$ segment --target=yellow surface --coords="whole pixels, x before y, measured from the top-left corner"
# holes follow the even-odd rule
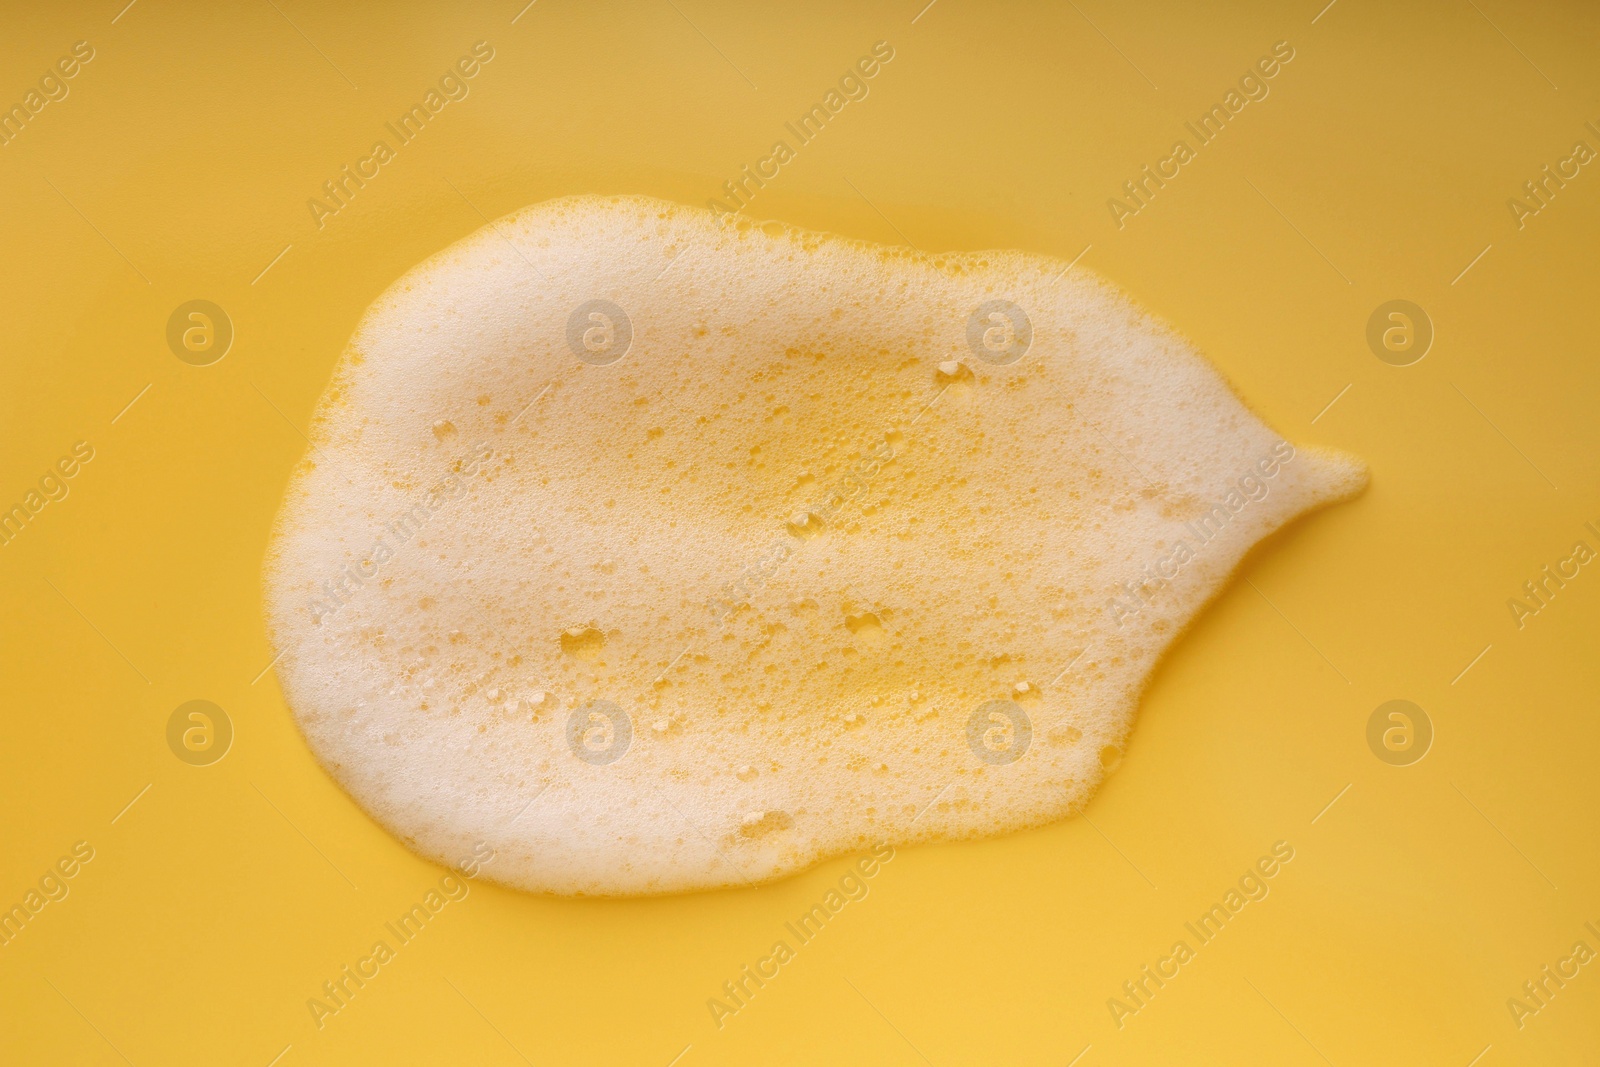
[[[18,7],[0,44],[0,100],[17,100],[83,39],[95,55],[0,153],[3,212],[0,505],[17,503],[78,440],[95,454],[0,554],[0,692],[5,695],[0,906],[11,907],[80,840],[94,855],[0,952],[0,1062],[25,1064],[633,1063],[1020,1063],[1525,1064],[1593,1063],[1600,1030],[1600,966],[1586,966],[1519,1029],[1506,1002],[1600,927],[1595,639],[1600,581],[1587,566],[1519,630],[1506,601],[1600,525],[1593,318],[1600,175],[1587,165],[1520,229],[1505,202],[1582,140],[1599,150],[1594,8],[1581,4],[1335,2],[1243,5],[1201,16],[1188,5],[935,3],[792,5],[657,3],[440,6],[186,3]],[[845,859],[763,889],[617,902],[533,898],[477,882],[318,1030],[306,1003],[441,878],[368,820],[312,761],[274,683],[259,610],[259,562],[311,409],[357,316],[400,272],[502,213],[562,193],[634,191],[699,204],[759,157],[879,39],[896,57],[758,196],[751,214],[922,249],[1012,247],[1078,256],[1192,337],[1266,419],[1296,442],[1341,446],[1372,464],[1370,491],[1273,539],[1199,621],[1153,680],[1126,759],[1084,817],[1000,840],[905,849],[720,1030],[706,1004],[839,880]],[[1119,230],[1105,204],[1281,39],[1296,50],[1271,87]],[[481,39],[495,50],[469,88],[319,230],[305,203]],[[1295,859],[1120,1030],[1106,1005],[1280,839]],[[1371,311],[1397,297],[1424,307],[1438,333],[1427,358],[1403,369],[1378,361],[1364,340]],[[197,297],[223,306],[237,329],[231,352],[208,368],[180,363],[164,340],[172,309]],[[1368,715],[1394,697],[1425,708],[1437,735],[1421,763],[1390,767],[1366,746]],[[167,748],[168,716],[192,698],[225,708],[236,735],[220,763],[190,767]]]

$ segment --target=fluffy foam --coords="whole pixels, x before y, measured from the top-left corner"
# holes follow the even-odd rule
[[[1161,654],[1258,540],[1304,510],[1359,491],[1366,474],[1352,459],[1292,447],[1250,413],[1191,345],[1080,267],[1015,251],[930,256],[772,224],[721,223],[708,212],[647,199],[583,197],[535,205],[473,234],[405,275],[366,313],[316,414],[313,448],[295,474],[266,561],[266,611],[286,697],[316,755],[365,810],[422,854],[448,864],[492,846],[486,877],[533,891],[592,894],[658,893],[762,881],[869,844],[998,834],[1079,811],[1124,749],[1139,694]]]

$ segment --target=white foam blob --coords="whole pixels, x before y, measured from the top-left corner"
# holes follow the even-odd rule
[[[451,864],[486,842],[496,853],[485,875],[523,889],[569,894],[652,894],[768,880],[869,843],[994,835],[1080,810],[1125,748],[1138,697],[1158,658],[1258,540],[1304,510],[1359,491],[1366,474],[1354,460],[1290,446],[1247,410],[1191,345],[1081,267],[1017,251],[932,256],[774,225],[722,224],[708,212],[647,199],[583,197],[535,205],[475,233],[406,274],[366,312],[316,413],[313,448],[294,476],[266,560],[266,611],[286,697],[318,759],[368,812],[421,854]]]

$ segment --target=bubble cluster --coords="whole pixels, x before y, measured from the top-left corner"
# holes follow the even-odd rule
[[[265,569],[267,619],[287,700],[318,759],[372,815],[420,853],[445,862],[486,841],[498,856],[489,877],[533,891],[593,894],[672,892],[769,879],[870,843],[991,835],[1076,812],[1123,755],[1138,696],[1159,656],[1259,539],[1303,511],[1359,490],[1365,474],[1351,459],[1291,448],[1247,410],[1191,346],[1108,285],[1049,258],[1013,252],[925,255],[772,224],[720,223],[708,212],[641,198],[580,197],[533,206],[472,235],[406,274],[366,312],[316,413],[313,440],[279,515]],[[1247,474],[1263,492],[1216,512]]]

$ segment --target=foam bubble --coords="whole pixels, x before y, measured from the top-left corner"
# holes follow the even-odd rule
[[[447,864],[486,842],[497,854],[487,876],[529,890],[593,895],[667,892],[766,880],[873,843],[993,835],[1078,811],[1125,752],[1136,701],[1159,656],[1259,539],[1304,510],[1359,491],[1366,474],[1354,460],[1290,446],[1250,413],[1188,343],[1080,267],[1021,252],[928,255],[770,224],[721,224],[708,212],[640,198],[580,198],[532,206],[472,235],[408,273],[361,320],[314,420],[314,446],[294,475],[266,560],[266,612],[286,697],[317,757],[363,807],[416,851]]]

